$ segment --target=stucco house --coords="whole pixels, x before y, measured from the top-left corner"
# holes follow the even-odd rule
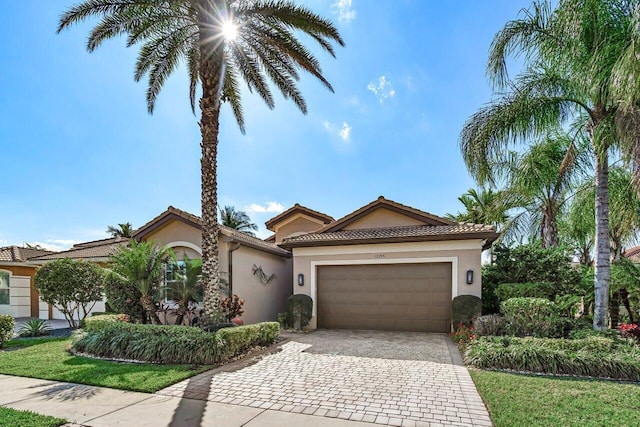
[[[328,215],[297,204],[266,222],[267,228],[274,234],[263,240],[224,226],[220,226],[219,251],[221,273],[229,288],[229,294],[237,294],[246,301],[244,321],[248,323],[277,319],[277,313],[284,312],[288,295],[301,293],[309,295],[314,303],[310,328],[338,328],[449,332],[451,328],[451,301],[455,296],[467,294],[481,296],[481,254],[498,236],[493,226],[459,223],[380,197],[372,202],[337,220]],[[152,240],[172,248],[178,257],[200,258],[202,222],[197,216],[171,206],[135,231],[132,237],[140,241]],[[113,253],[127,243],[127,239],[112,238],[78,244],[64,252],[36,254],[24,262],[32,268],[58,258],[84,259],[106,265]],[[42,318],[62,318],[61,314],[40,302],[38,315]],[[104,311],[104,303],[99,303],[93,311]],[[13,281],[27,290],[26,282]]]
[[[0,247],[0,314],[9,315],[16,317],[39,317],[39,296],[33,284],[33,277],[35,276],[37,265],[28,261],[35,257],[52,253],[45,250],[30,248],[25,248],[16,246]]]

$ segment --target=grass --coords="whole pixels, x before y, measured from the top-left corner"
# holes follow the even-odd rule
[[[496,427],[509,426],[578,426],[582,427],[611,425],[616,426],[640,426],[640,385],[610,381],[532,376],[470,369],[471,374],[480,393],[488,407],[493,421]]]
[[[39,339],[15,340],[5,343],[5,348],[12,351],[0,351],[0,374],[4,374],[61,381],[135,391],[146,392],[154,392],[211,368],[207,366],[195,367],[188,365],[139,364],[114,362],[74,356],[67,352],[71,340],[67,338],[37,338]]]
[[[8,408],[0,407],[0,426],[19,426],[42,427],[55,427],[60,426],[66,423],[66,420],[61,419],[49,416],[40,415],[29,411],[21,411]]]

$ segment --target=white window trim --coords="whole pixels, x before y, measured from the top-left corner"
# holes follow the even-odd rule
[[[317,267],[327,265],[360,265],[383,264],[413,264],[436,263],[451,263],[452,269],[452,299],[458,294],[458,257],[428,257],[424,258],[401,258],[367,259],[331,260],[311,261],[310,291],[313,302],[312,316],[317,316]]]
[[[181,247],[185,247],[191,249],[195,251],[199,254],[202,255],[202,249],[198,246],[193,243],[185,241],[175,241],[173,242],[168,243],[164,246],[170,247],[168,248]]]

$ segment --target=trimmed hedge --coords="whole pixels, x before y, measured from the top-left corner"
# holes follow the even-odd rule
[[[4,343],[12,339],[13,338],[14,328],[15,322],[13,317],[9,315],[0,315],[0,348],[2,348]]]
[[[528,336],[549,337],[556,336],[558,332],[560,318],[557,314],[557,309],[554,303],[544,298],[526,298],[511,298],[501,304],[501,310],[507,323],[506,328],[507,333],[519,336]]]
[[[534,338],[496,337],[482,337],[471,342],[466,349],[464,357],[466,364],[485,369],[511,370],[538,373],[611,378],[632,381],[640,381],[640,347],[629,345],[618,339],[603,337],[592,337],[574,340]]]
[[[479,297],[472,295],[459,295],[452,299],[452,319],[454,331],[457,331],[460,325],[470,326],[475,318],[479,317],[482,313],[482,301]]]
[[[73,350],[101,357],[169,364],[187,364],[206,365],[217,364],[244,352],[250,348],[259,345],[268,345],[276,341],[279,334],[279,325],[276,321],[224,329],[214,333],[206,332],[198,328],[172,325],[154,325],[125,323],[118,320],[118,314],[86,319],[84,333],[73,344]]]

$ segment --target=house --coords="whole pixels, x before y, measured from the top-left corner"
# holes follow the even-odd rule
[[[9,246],[0,248],[0,314],[10,315],[14,317],[39,317],[39,297],[34,285],[33,279],[35,275],[37,266],[29,261],[35,257],[52,253],[46,250],[13,246]]]
[[[307,294],[313,299],[313,315],[310,328],[327,328],[368,329],[449,332],[451,328],[451,299],[459,295],[481,296],[481,252],[499,236],[493,226],[459,223],[380,197],[378,199],[335,221],[329,216],[298,205],[267,222],[268,228],[275,233],[274,242],[293,253],[293,292]]]
[[[292,294],[307,294],[313,299],[313,315],[310,328],[341,328],[449,332],[451,328],[451,300],[458,295],[481,295],[481,253],[499,236],[493,226],[459,223],[380,197],[372,202],[339,219],[298,204],[267,221],[266,226],[274,234],[263,240],[221,225],[219,235],[219,263],[222,277],[228,286],[228,294],[237,294],[246,301],[244,318],[245,324],[277,319],[277,313],[285,311],[287,297]],[[199,217],[171,206],[135,231],[132,237],[140,241],[154,241],[172,248],[179,260],[184,254],[193,260],[202,256],[202,221]],[[69,251],[42,254],[29,258],[27,264],[37,266],[55,259],[67,257],[88,260],[105,265],[113,253],[129,241],[112,238],[74,245]],[[60,318],[61,314],[40,303],[40,318]],[[104,311],[102,303],[93,310]]]

